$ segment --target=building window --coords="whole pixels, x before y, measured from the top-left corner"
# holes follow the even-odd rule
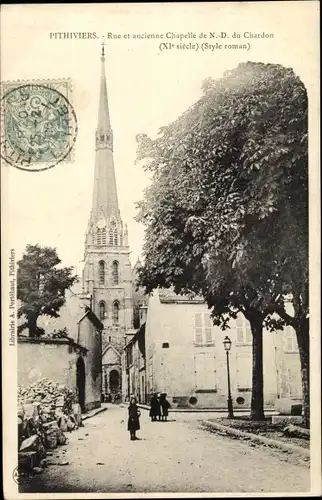
[[[119,302],[115,301],[113,304],[113,324],[118,324],[119,320],[119,311],[120,305],[119,307]]]
[[[102,260],[100,263],[99,261],[99,284],[104,284],[105,282],[105,264]]]
[[[101,301],[99,304],[99,314],[100,320],[104,320],[106,316],[106,305],[104,301]]]
[[[210,313],[195,313],[194,319],[195,321],[194,328],[195,338],[194,343],[197,345],[214,345],[213,331],[213,327],[211,319]]]
[[[302,397],[301,380],[301,375],[300,370],[296,367],[292,367],[287,370],[287,378],[288,394],[291,399],[299,399]]]
[[[284,338],[283,336],[284,344],[284,352],[297,352],[298,350],[297,340],[295,331],[289,324],[285,329],[284,334],[283,332]]]
[[[95,235],[93,231],[91,234],[91,244],[95,244]]]
[[[120,238],[120,246],[123,246],[123,236],[121,233]]]
[[[117,246],[118,244],[118,233],[116,228],[114,231],[114,245]]]
[[[169,348],[169,343],[167,342],[163,343],[162,344],[162,348]]]
[[[100,137],[100,141],[103,142],[104,140],[104,134],[101,134]]]
[[[102,244],[102,245],[106,245],[106,228],[104,228],[103,227],[101,236]]]
[[[113,281],[113,285],[117,285],[119,282],[119,265],[117,261],[114,261],[112,267],[112,273]]]
[[[236,330],[237,334],[236,339],[236,343],[243,344],[252,344],[252,336],[251,329],[249,321],[245,318],[243,314],[238,314],[237,318],[236,319]]]

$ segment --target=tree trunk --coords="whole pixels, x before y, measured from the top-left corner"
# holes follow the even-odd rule
[[[261,317],[254,317],[249,320],[250,322],[253,340],[252,345],[252,387],[251,410],[251,414],[250,416],[251,420],[265,420],[264,409],[263,384],[263,322]]]
[[[37,335],[37,317],[36,317],[33,315],[28,317],[28,323],[29,337],[32,338],[36,337]]]
[[[295,329],[297,338],[301,367],[302,389],[303,411],[303,418],[305,427],[308,428],[310,427],[310,376],[309,369],[310,365],[309,360],[309,321],[306,317],[305,319],[297,324]]]

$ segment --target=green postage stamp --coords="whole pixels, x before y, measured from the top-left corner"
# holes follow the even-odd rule
[[[51,168],[63,161],[71,161],[73,148],[77,137],[77,120],[74,109],[71,103],[71,87],[70,80],[33,80],[29,82],[4,82],[1,86],[1,157],[8,164],[20,169],[30,171],[39,171]]]

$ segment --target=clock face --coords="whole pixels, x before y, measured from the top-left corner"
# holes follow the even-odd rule
[[[100,219],[97,224],[97,226],[100,230],[101,229],[105,227],[105,221],[102,219]]]

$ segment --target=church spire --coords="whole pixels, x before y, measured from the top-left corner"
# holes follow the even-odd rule
[[[102,219],[105,223],[111,216],[120,221],[115,173],[114,169],[113,152],[113,135],[110,122],[105,69],[105,57],[104,44],[102,44],[101,55],[101,68],[100,89],[98,115],[98,121],[95,135],[96,139],[95,173],[92,206],[92,219],[95,223]]]
[[[101,52],[101,65],[102,65],[101,69],[100,92],[99,102],[98,121],[98,126],[97,128],[101,131],[107,131],[111,129],[109,113],[107,91],[105,69],[105,56],[104,43],[103,41]]]

